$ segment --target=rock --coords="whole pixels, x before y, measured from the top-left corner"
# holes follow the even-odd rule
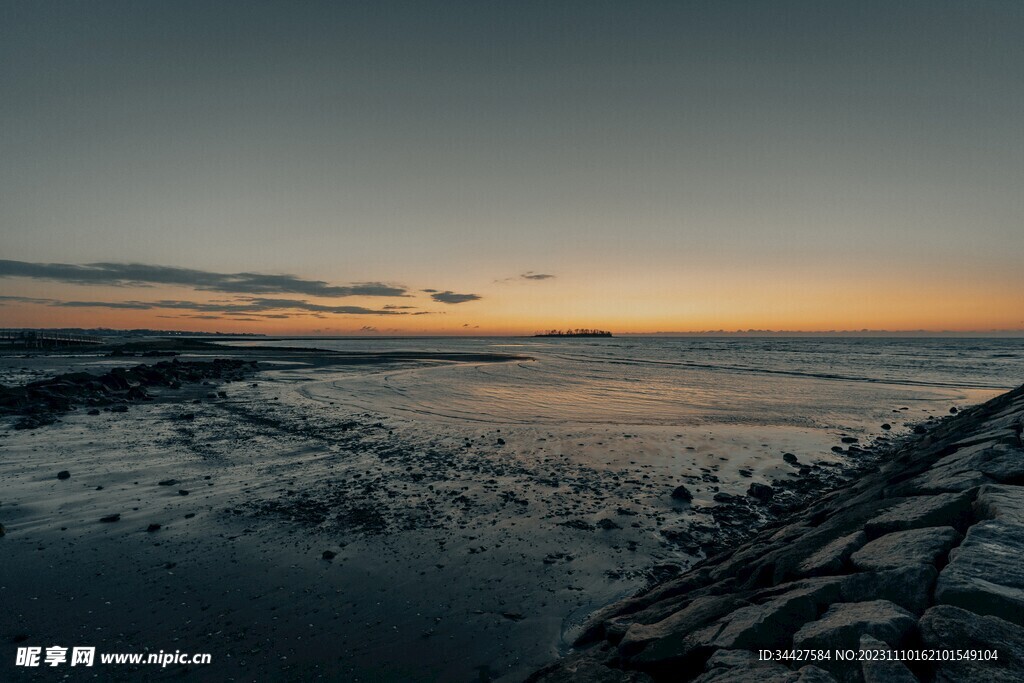
[[[865,602],[833,604],[820,619],[803,625],[793,636],[793,647],[813,649],[857,649],[862,634],[868,634],[893,646],[903,643],[917,623],[917,618],[908,611],[888,601],[876,600]]]
[[[597,522],[597,526],[603,529],[608,530],[617,529],[621,529],[622,527],[612,520],[607,518],[602,518]]]
[[[949,409],[949,413],[952,414],[957,414],[959,411],[957,407],[952,407]]]
[[[964,541],[951,555],[951,561],[939,575],[935,593],[935,602],[961,607],[983,615],[993,615],[1020,625],[1024,625],[1024,526],[1009,523],[1001,519],[981,521],[970,528]]]
[[[189,491],[184,489],[180,489],[177,493],[181,496],[185,496],[189,495]]]
[[[887,431],[892,429],[891,424],[887,423],[883,423],[880,428]]]
[[[805,665],[798,670],[795,683],[838,683],[837,679],[831,674],[823,669],[813,665]]]
[[[153,532],[157,531],[162,528],[162,525],[157,523],[153,523],[147,526],[147,532]]]
[[[673,499],[685,502],[691,502],[693,499],[692,493],[683,485],[679,485],[672,491],[671,496]]]
[[[860,572],[845,577],[842,586],[842,600],[848,602],[860,602],[876,600],[887,600],[919,615],[931,604],[931,594],[939,571],[932,565],[915,564],[893,569],[874,572]]]
[[[864,683],[918,683],[918,679],[911,672],[903,662],[893,659],[888,659],[891,648],[884,642],[868,634],[860,636],[859,645],[859,651],[868,651],[861,662],[861,672]]]
[[[109,523],[116,522],[120,520],[122,516],[118,513],[113,514],[109,515],[100,518],[99,522]]]
[[[748,603],[737,596],[708,596],[698,597],[666,618],[653,624],[633,623],[628,629],[619,644],[619,651],[628,656],[647,648],[645,661],[658,661],[665,658],[671,658],[673,652],[681,651],[685,639],[690,633]]]
[[[983,519],[997,519],[1015,524],[1024,525],[1024,487],[1016,486],[992,485],[985,485],[979,491],[975,503],[975,508],[978,516]]]
[[[173,479],[168,479],[159,481],[158,484],[160,486],[172,486],[178,483],[178,480],[171,478]]]
[[[859,648],[860,637],[867,634],[892,645],[899,646],[906,644],[917,623],[916,616],[889,601],[877,600],[866,602],[833,604],[821,618],[803,625],[792,637],[792,647],[796,649],[806,649],[835,651]],[[858,662],[844,661],[834,658],[817,663],[843,680],[849,680],[851,671],[859,669]]]
[[[826,545],[801,563],[796,570],[802,576],[817,576],[840,573],[846,565],[852,553],[864,545],[867,537],[863,531],[859,531],[839,538]]]
[[[841,443],[848,444],[854,444],[859,442],[859,439],[856,437],[845,436],[841,438]]]
[[[971,503],[973,498],[972,493],[947,493],[943,494],[911,497],[882,513],[865,524],[865,533],[873,539],[891,532],[930,527],[947,526],[965,528],[969,520]]]
[[[506,443],[504,439],[502,438],[498,438],[496,441],[497,445],[505,445]]]
[[[708,659],[704,673],[693,680],[693,683],[796,683],[798,675],[779,662],[769,661],[760,661],[753,653],[742,650],[719,650]]]
[[[537,671],[526,679],[524,683],[650,683],[650,677],[643,673],[634,671],[625,671],[607,666],[602,663],[582,654],[575,654]]]
[[[70,478],[70,472],[67,470],[63,470],[57,473],[57,480],[66,480]]]
[[[922,425],[915,425],[912,430],[914,434],[923,434],[927,433],[927,429]]]
[[[922,644],[926,648],[994,650],[998,652],[998,659],[985,661],[960,660],[937,663],[937,674],[935,680],[950,683],[972,683],[979,680],[988,683],[1018,683],[1024,679],[1024,628],[993,616],[980,616],[969,611],[948,605],[939,605],[928,610],[919,621],[919,631]]]
[[[100,415],[100,410],[96,408],[95,408],[87,410],[87,415],[93,416],[97,416]]]
[[[338,554],[334,551],[328,550],[324,550],[322,554],[322,559],[326,560],[330,560],[334,559]]]
[[[765,502],[772,499],[774,495],[774,489],[770,486],[758,483],[752,483],[747,490],[747,495],[760,501]]]
[[[795,464],[799,461],[797,457],[794,453],[787,452],[782,455],[784,461],[790,464]]]
[[[6,533],[6,527],[2,524],[0,524],[0,537],[3,537]]]
[[[950,549],[962,539],[961,534],[951,527],[932,527],[891,533],[870,542],[851,555],[851,563],[860,570],[870,570],[891,569],[914,564],[936,564],[946,556]]]

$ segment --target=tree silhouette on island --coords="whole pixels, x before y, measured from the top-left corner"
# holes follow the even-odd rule
[[[536,333],[533,337],[613,337],[612,333],[609,331],[594,329],[580,328],[575,329],[559,330],[550,330]]]

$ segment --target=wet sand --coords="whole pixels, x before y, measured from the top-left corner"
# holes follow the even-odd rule
[[[231,355],[258,361],[260,369],[251,380],[163,392],[152,402],[133,404],[126,413],[67,413],[53,426],[0,432],[0,521],[8,531],[0,541],[0,638],[5,642],[4,679],[47,678],[53,672],[11,668],[17,645],[95,645],[100,652],[210,652],[213,664],[203,667],[103,667],[87,674],[133,680],[191,675],[201,680],[518,680],[564,651],[592,610],[679,573],[710,551],[850,475],[851,457],[829,452],[841,435],[799,429],[456,425],[425,430],[414,420],[336,405],[317,386],[343,380],[355,365],[500,362],[503,358],[330,354],[280,349],[192,350],[181,359]],[[102,371],[156,358],[49,357],[2,359],[4,382],[73,370]],[[774,509],[744,496],[751,483],[776,484]],[[670,497],[679,484],[693,493],[690,503]],[[776,483],[787,479],[807,483],[791,493]],[[781,457],[794,452],[806,473]],[[181,420],[184,407],[195,419]]]

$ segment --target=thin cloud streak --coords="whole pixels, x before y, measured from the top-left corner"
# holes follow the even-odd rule
[[[253,273],[219,273],[201,270],[143,264],[107,263],[76,264],[36,263],[0,259],[0,277],[19,277],[55,281],[83,285],[96,285],[130,287],[150,287],[156,285],[181,286],[203,291],[213,291],[237,294],[298,294],[321,297],[367,296],[372,297],[408,297],[407,288],[378,282],[355,283],[348,285],[332,285],[324,281],[304,279],[296,276]]]

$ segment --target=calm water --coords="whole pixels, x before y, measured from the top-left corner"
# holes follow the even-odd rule
[[[500,338],[358,339],[288,339],[288,345],[355,351],[388,350],[507,352],[530,356],[534,361],[490,364],[447,364],[410,368],[359,368],[310,390],[355,406],[426,419],[477,421],[498,423],[691,424],[769,424],[833,428],[864,428],[903,408],[908,420],[981,401],[1024,382],[1024,339],[949,339],[661,338],[567,339]]]

